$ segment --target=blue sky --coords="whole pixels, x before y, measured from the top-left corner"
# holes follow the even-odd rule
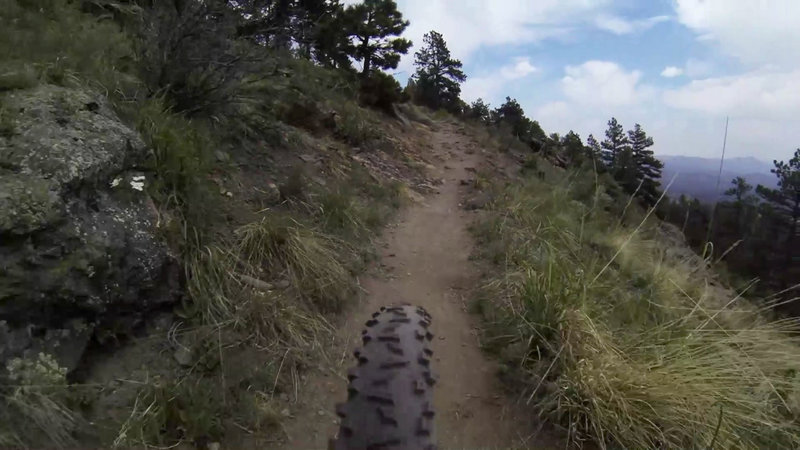
[[[508,95],[519,100],[529,117],[539,121],[547,132],[564,133],[572,128],[585,139],[591,133],[601,138],[607,120],[613,115],[628,128],[639,122],[654,138],[656,153],[719,157],[726,116],[731,116],[727,155],[787,159],[800,144],[800,0],[398,0],[399,8],[411,23],[405,36],[420,44],[424,33],[432,29],[442,32],[454,56],[462,60],[468,77],[461,96],[468,102],[480,97],[497,107]],[[413,47],[394,74],[403,81],[413,72]]]

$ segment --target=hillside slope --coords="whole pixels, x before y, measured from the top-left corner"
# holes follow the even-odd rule
[[[527,175],[510,183],[498,180],[490,190],[495,195],[488,214],[475,228],[481,256],[495,267],[475,305],[485,319],[483,342],[502,362],[504,380],[542,417],[561,427],[575,447],[589,440],[602,448],[797,448],[800,429],[796,420],[798,412],[800,344],[798,319],[774,319],[768,306],[747,301],[748,291],[736,292],[722,284],[708,263],[686,246],[681,232],[615,190],[613,181],[586,168],[562,170],[534,157]]]

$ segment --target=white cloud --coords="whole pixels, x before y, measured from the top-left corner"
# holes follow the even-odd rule
[[[605,1],[595,2],[587,0],[541,0],[534,2],[523,0],[505,0],[501,6],[494,0],[399,0],[399,9],[412,21],[407,34],[416,42],[420,43],[423,34],[433,29],[443,34],[447,40],[451,50],[456,57],[465,58],[473,51],[482,46],[531,43],[563,34],[569,27],[569,23],[589,12],[598,9]]]
[[[538,69],[530,63],[530,59],[527,57],[517,57],[514,64],[508,66],[502,67],[500,71],[501,75],[504,79],[511,80],[525,77],[538,71]]]
[[[561,83],[564,95],[573,102],[584,105],[602,107],[631,105],[644,99],[648,91],[638,85],[642,73],[636,70],[628,72],[615,63],[606,61],[588,61],[578,66],[566,66],[565,71],[566,75],[562,78]]]
[[[634,123],[640,122],[650,131],[646,124],[646,113],[656,97],[653,88],[641,82],[642,73],[637,70],[627,70],[614,62],[592,60],[577,66],[567,66],[559,83],[562,99],[546,103],[532,110],[532,118],[540,121],[546,132],[557,132],[561,134],[573,129],[585,140],[590,133],[601,139],[608,120],[612,116],[618,119],[627,127],[632,127]],[[523,107],[533,106],[523,99]]]
[[[778,72],[755,71],[739,75],[695,80],[679,88],[664,92],[663,98],[666,105],[676,108],[703,112],[711,114],[765,119],[769,118],[776,119],[786,118],[800,114],[800,69],[784,73]]]
[[[601,139],[608,118],[614,116],[628,129],[639,122],[655,141],[655,151],[659,154],[685,154],[712,157],[719,157],[726,114],[731,117],[727,151],[730,156],[754,156],[764,159],[785,159],[800,142],[800,130],[794,118],[800,115],[800,69],[787,72],[759,70],[739,75],[694,80],[680,87],[660,92],[642,83],[638,71],[627,71],[615,63],[606,61],[589,61],[579,66],[567,67],[561,82],[562,98],[536,107],[522,98],[523,107],[534,107],[532,117],[540,121],[547,132],[563,133],[571,129],[576,131],[585,139],[590,133]]]
[[[434,29],[443,35],[453,56],[467,63],[474,52],[482,47],[501,46],[520,46],[539,42],[549,39],[566,39],[578,25],[585,23],[598,11],[606,6],[612,0],[538,0],[534,2],[527,0],[504,0],[501,5],[497,0],[398,0],[398,8],[411,23],[404,35],[416,44],[402,59],[397,71],[408,77],[413,74],[413,54],[422,42],[423,35]]]
[[[672,78],[677,77],[683,74],[683,69],[673,66],[666,66],[660,75],[663,77],[668,78]]]
[[[624,18],[610,14],[600,14],[595,18],[594,23],[596,27],[602,30],[610,32],[617,35],[622,35],[629,34],[646,30],[654,26],[659,23],[669,20],[668,16],[657,16],[644,19],[633,20]]]
[[[800,51],[800,0],[671,0],[674,19],[664,16],[645,18],[619,15],[627,3],[599,0],[398,0],[400,10],[412,23],[403,35],[419,45],[425,32],[436,30],[443,34],[454,57],[462,60],[469,69],[474,65],[473,57],[478,49],[497,48],[501,56],[530,47],[553,39],[569,45],[556,50],[571,58],[596,44],[583,41],[587,29],[601,30],[633,40],[638,33],[670,19],[681,23],[698,38],[692,46],[711,51],[683,53],[689,55],[702,55],[702,59],[689,58],[684,65],[627,67],[608,61],[590,61],[566,67],[563,75],[549,78],[549,66],[523,58],[509,59],[499,68],[494,54],[481,60],[490,62],[482,72],[471,71],[461,93],[466,102],[480,97],[496,103],[507,95],[516,96],[534,119],[540,120],[547,131],[564,132],[572,128],[585,138],[589,132],[601,136],[608,118],[615,115],[628,129],[639,121],[655,139],[657,152],[713,156],[718,154],[725,114],[732,117],[728,144],[731,155],[761,154],[765,158],[781,158],[800,143],[800,129],[793,120],[800,114]],[[664,91],[655,88],[664,79],[650,81],[644,77],[660,68],[663,77],[686,77],[682,86]],[[413,74],[413,47],[398,69],[401,79]],[[734,57],[746,68],[739,76],[730,73],[725,55]],[[607,48],[613,57],[623,58],[616,48]]]
[[[686,63],[685,68],[685,73],[688,77],[693,78],[705,77],[711,74],[714,68],[712,63],[706,61],[693,58],[689,58]]]
[[[521,57],[514,57],[510,63],[501,67],[495,71],[481,76],[471,77],[462,85],[462,96],[465,101],[471,101],[480,98],[490,101],[497,96],[500,90],[506,88],[509,82],[523,79],[539,71],[530,61],[529,57]]]
[[[800,16],[800,3],[796,0],[676,0],[674,4],[679,21],[694,31],[705,41],[715,42],[727,53],[746,63],[757,65],[769,64],[796,67],[800,64],[800,28],[797,23]]]

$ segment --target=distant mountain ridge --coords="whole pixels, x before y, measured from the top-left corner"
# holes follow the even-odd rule
[[[677,173],[677,177],[669,190],[668,195],[673,198],[678,198],[681,194],[696,198],[703,202],[714,202],[724,198],[723,192],[730,187],[732,179],[737,176],[743,177],[754,187],[760,184],[773,188],[777,186],[777,178],[769,171],[775,166],[771,163],[752,157],[729,158],[724,161],[722,175],[719,181],[719,189],[717,183],[719,171],[719,159],[677,155],[663,155],[657,157],[665,164],[662,173],[662,187],[666,187]]]

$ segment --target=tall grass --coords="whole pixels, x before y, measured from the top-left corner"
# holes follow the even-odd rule
[[[122,74],[132,67],[135,61],[130,57],[132,51],[131,42],[113,21],[106,19],[98,19],[82,12],[74,3],[66,0],[45,0],[33,2],[18,0],[0,0],[0,22],[4,24],[0,29],[0,90],[27,88],[42,82],[64,85],[90,82],[107,93],[129,87],[132,80]]]
[[[83,425],[79,415],[74,410],[77,405],[75,392],[68,389],[66,379],[66,369],[60,367],[52,356],[41,353],[32,359],[14,358],[7,363],[4,383],[0,388],[0,447],[9,448],[41,447],[52,445],[62,447],[75,444],[75,434]]]
[[[280,217],[267,217],[258,222],[248,224],[237,231],[240,256],[259,273],[265,273],[273,276],[285,276],[298,291],[323,311],[331,312],[340,310],[344,303],[353,293],[350,274],[342,261],[344,255],[340,250],[345,246],[344,242],[334,237],[317,232],[302,225],[296,220]]]
[[[573,443],[591,440],[603,448],[796,448],[800,443],[799,405],[800,328],[795,320],[771,320],[737,294],[719,287],[698,256],[666,245],[658,222],[640,218],[635,227],[620,225],[618,218],[606,212],[618,210],[590,173],[577,173],[558,183],[534,179],[501,189],[487,219],[474,228],[484,254],[498,265],[497,275],[487,283],[476,305],[486,320],[483,337],[486,348],[500,355],[506,380],[522,394],[524,401],[540,415],[566,428]]]

